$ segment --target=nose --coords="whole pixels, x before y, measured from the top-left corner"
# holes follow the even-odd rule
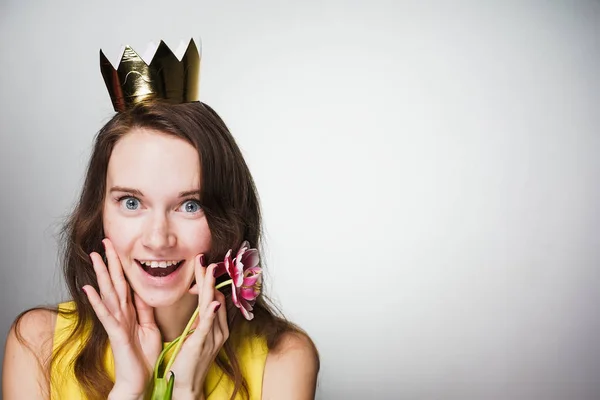
[[[169,222],[168,217],[162,213],[156,213],[149,217],[149,220],[145,227],[142,237],[142,244],[146,247],[156,252],[158,252],[175,246],[177,241],[175,233],[171,229]]]

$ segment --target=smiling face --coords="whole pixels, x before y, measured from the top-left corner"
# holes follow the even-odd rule
[[[186,296],[194,277],[194,256],[208,252],[211,245],[211,235],[206,218],[199,202],[201,178],[198,152],[192,145],[180,138],[152,130],[135,128],[117,142],[110,157],[107,171],[106,190],[103,211],[103,224],[105,236],[110,239],[121,261],[125,275],[133,289],[145,302],[154,307],[173,305]]]

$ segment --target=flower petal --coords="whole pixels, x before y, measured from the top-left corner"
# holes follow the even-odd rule
[[[224,258],[224,264],[227,272],[231,277],[233,273],[233,264],[231,258],[231,248],[226,254]]]
[[[236,307],[240,308],[241,306],[240,299],[239,301],[238,294],[238,289],[234,284],[232,281],[232,301]]]
[[[242,256],[241,262],[243,265],[243,269],[245,270],[256,267],[259,263],[259,257],[258,250],[256,249],[249,249],[249,250],[245,252]]]
[[[253,309],[254,301],[248,301],[242,298],[241,300],[240,298],[240,302],[242,306],[242,307],[249,311],[252,311]]]
[[[254,316],[252,312],[249,311],[242,307],[243,308],[240,308],[241,311],[246,320],[250,321],[251,320],[252,320]]]
[[[242,287],[240,290],[239,294],[243,300],[251,301],[256,300],[256,299],[260,293],[260,290],[257,290],[253,287]]]
[[[243,271],[241,267],[237,265],[236,259],[231,260],[231,255],[232,249],[228,250],[228,251],[224,261],[226,269],[229,275],[233,279],[234,285],[238,287],[242,285],[243,279],[242,275]]]
[[[242,313],[247,320],[252,320],[254,316],[252,312],[253,308],[253,303],[247,301],[243,299],[240,299],[241,305],[242,306],[240,309]]]
[[[261,274],[253,274],[255,275],[246,276],[244,277],[242,287],[251,287],[256,286],[257,282],[259,285],[262,280],[261,278]]]
[[[236,255],[235,259],[240,260],[245,252],[248,250],[249,246],[249,245],[248,241],[244,241],[240,246]]]
[[[234,276],[232,276],[232,279],[235,286],[239,288],[240,287],[242,286],[243,282],[243,272],[241,268],[238,268],[236,265]]]
[[[241,244],[238,252],[239,254],[239,251],[245,251],[250,248],[249,242],[246,240],[241,243]]]

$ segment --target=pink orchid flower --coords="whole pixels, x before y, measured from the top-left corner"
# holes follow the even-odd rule
[[[248,320],[252,320],[254,316],[252,312],[254,304],[261,291],[262,279],[262,270],[258,265],[259,263],[258,250],[249,248],[249,241],[244,241],[240,247],[235,258],[231,259],[232,249],[228,251],[222,264],[219,262],[231,279],[232,291],[232,301],[241,311],[244,317]]]

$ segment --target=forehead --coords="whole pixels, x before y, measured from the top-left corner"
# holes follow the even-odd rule
[[[200,184],[200,169],[198,153],[194,147],[183,139],[157,131],[137,128],[131,131],[125,135],[116,143],[109,160],[107,175],[107,190],[112,186],[122,186],[138,189],[145,193],[167,193],[198,189]]]

